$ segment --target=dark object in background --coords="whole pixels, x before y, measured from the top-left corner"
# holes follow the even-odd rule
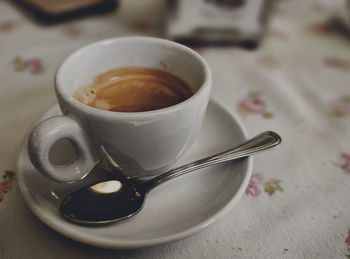
[[[179,0],[168,0],[169,18],[167,22],[167,38],[171,39],[184,44],[197,47],[210,45],[219,46],[231,46],[235,45],[243,47],[247,49],[253,49],[257,48],[264,34],[267,22],[273,6],[274,0]]]
[[[118,1],[112,0],[12,0],[16,3],[30,12],[39,22],[48,24],[61,22],[73,19],[78,18],[92,14],[108,12],[114,10],[117,6]]]
[[[229,9],[231,8],[232,9],[244,6],[244,4],[247,2],[244,0],[205,0],[206,2],[215,4],[219,6],[225,7]]]
[[[346,6],[343,8],[336,11],[334,17],[329,21],[329,25],[333,28],[339,32],[344,36],[346,36],[349,40],[350,38],[350,0],[347,0],[345,3]]]

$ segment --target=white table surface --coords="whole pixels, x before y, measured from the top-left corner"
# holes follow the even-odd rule
[[[213,86],[212,97],[238,117],[246,128],[250,136],[267,129],[280,133],[284,141],[279,149],[256,156],[252,178],[246,193],[234,208],[223,217],[203,231],[183,240],[158,247],[129,251],[115,251],[92,247],[69,240],[48,228],[36,218],[24,202],[15,177],[0,179],[0,258],[194,258],[350,258],[350,105],[350,40],[327,25],[327,20],[338,10],[344,7],[344,1],[315,0],[299,1],[286,0],[279,2],[270,22],[267,34],[262,44],[257,50],[248,51],[237,48],[205,48],[198,50],[211,66],[213,74]],[[162,1],[122,1],[120,9],[110,14],[95,16],[55,26],[38,26],[5,0],[0,2],[0,175],[15,171],[17,156],[26,134],[40,116],[56,103],[53,88],[54,71],[68,54],[87,43],[110,37],[143,34],[157,36],[159,32],[158,25],[161,18],[158,6]]]

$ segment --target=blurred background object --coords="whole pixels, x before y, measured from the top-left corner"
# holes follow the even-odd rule
[[[331,22],[333,26],[346,36],[350,38],[350,0],[342,0],[344,1],[343,8],[340,8],[335,10],[335,14]]]
[[[190,1],[182,0],[169,0],[170,6],[169,10],[171,14],[169,18],[167,29],[167,37],[185,44],[196,45],[241,45],[248,48],[256,48],[263,35],[269,15],[273,5],[274,0],[194,0]]]
[[[45,23],[53,23],[65,21],[71,19],[77,18],[88,15],[98,13],[103,13],[111,11],[117,6],[117,0],[12,0],[26,10],[34,17],[39,21]]]
[[[196,46],[210,45],[221,46],[242,46],[246,48],[253,49],[257,47],[263,36],[275,0],[193,0],[189,1],[183,0],[133,1],[109,0],[11,0],[13,4],[36,23],[52,25],[96,14],[111,13],[116,27],[123,26],[132,27],[144,35],[152,28],[157,27],[158,33],[149,35],[170,39],[187,45]],[[118,12],[113,12],[118,6]],[[137,7],[132,9],[129,7]]]

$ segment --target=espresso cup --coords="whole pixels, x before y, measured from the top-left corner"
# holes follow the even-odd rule
[[[55,181],[64,182],[73,182],[84,178],[102,158],[101,147],[103,147],[118,165],[132,178],[154,176],[164,172],[171,168],[183,153],[189,148],[197,134],[203,121],[209,99],[211,87],[211,74],[208,64],[199,54],[187,47],[171,41],[147,37],[123,37],[99,41],[88,45],[78,50],[66,58],[58,70],[55,77],[55,93],[63,115],[55,116],[43,121],[34,128],[29,136],[28,147],[29,156],[34,166],[42,173]],[[74,93],[81,87],[89,84],[95,76],[111,69],[132,66],[159,69],[168,72],[184,80],[192,88],[194,95],[180,103],[162,109],[140,112],[118,112],[102,110],[85,105],[74,98]],[[61,139],[68,139],[72,144],[76,152],[75,160],[69,164],[57,166],[50,162],[49,155],[51,147]]]

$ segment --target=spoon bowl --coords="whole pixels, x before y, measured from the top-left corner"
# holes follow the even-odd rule
[[[109,181],[104,181],[75,191],[64,199],[60,206],[60,210],[66,218],[74,222],[82,224],[104,224],[113,222],[117,220],[121,220],[130,217],[139,212],[142,208],[147,194],[138,181],[128,179],[121,177],[120,179],[116,179]],[[120,185],[120,189],[116,190],[109,190],[111,185]]]
[[[204,158],[171,170],[158,176],[146,181],[135,179],[130,179],[125,172],[111,161],[109,161],[113,168],[114,178],[108,181],[98,182],[73,192],[64,198],[60,206],[60,210],[65,218],[76,223],[89,225],[94,224],[105,224],[114,222],[131,217],[137,213],[142,209],[148,193],[153,189],[159,185],[174,178],[205,167],[228,161],[244,157],[269,149],[281,143],[281,139],[279,135],[270,131],[262,133],[238,146],[220,153]],[[106,155],[108,160],[108,153]]]

